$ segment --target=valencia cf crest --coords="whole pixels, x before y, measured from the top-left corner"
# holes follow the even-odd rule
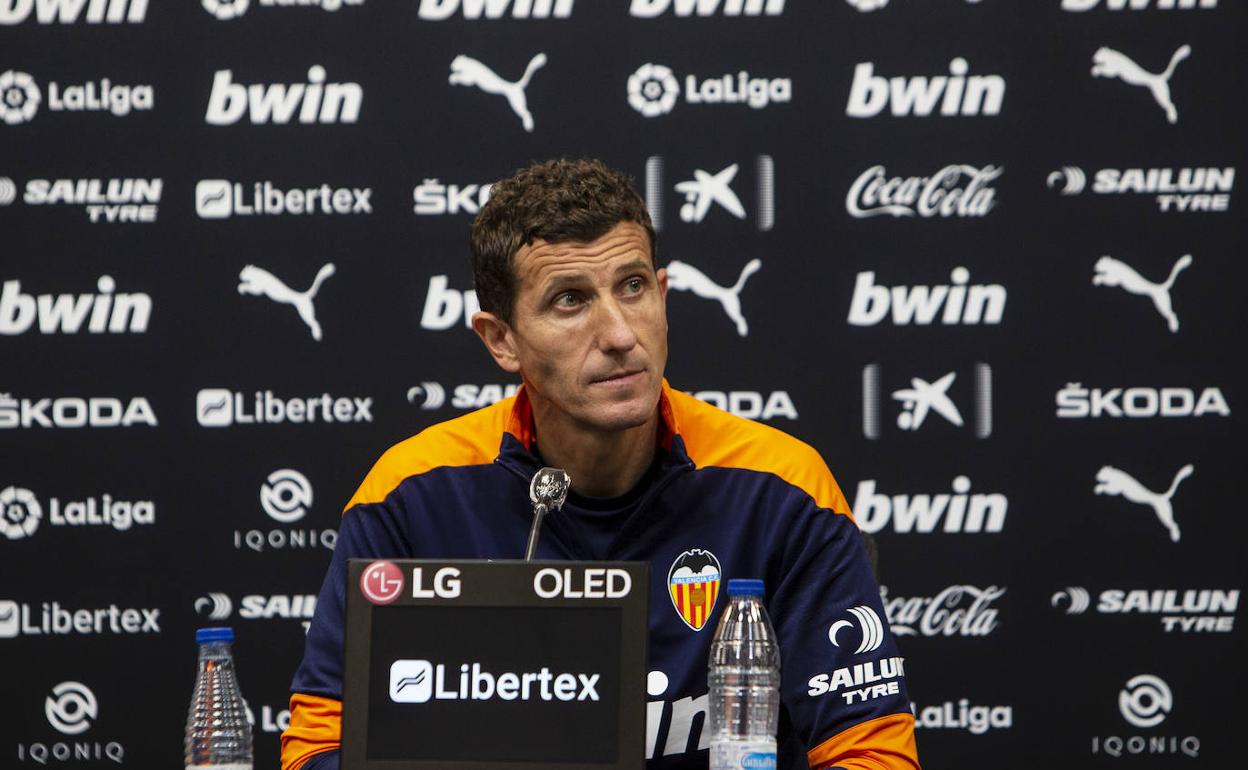
[[[681,553],[673,563],[669,571],[668,584],[671,597],[675,610],[685,624],[694,631],[700,631],[706,624],[716,603],[721,580],[721,564],[712,552],[700,549],[690,549]]]

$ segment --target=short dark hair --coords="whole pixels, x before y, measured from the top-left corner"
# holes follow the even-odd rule
[[[532,163],[492,186],[489,200],[476,217],[471,228],[470,245],[475,287],[480,307],[511,323],[517,287],[514,259],[520,248],[538,239],[553,243],[594,241],[622,222],[633,222],[643,227],[649,238],[652,267],[657,267],[655,233],[645,202],[632,187],[631,178],[596,159],[560,159]]]

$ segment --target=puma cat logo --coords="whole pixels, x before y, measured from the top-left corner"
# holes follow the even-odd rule
[[[289,304],[294,306],[303,322],[310,328],[312,338],[319,342],[322,338],[322,329],[315,316],[313,301],[322,283],[335,272],[335,266],[331,263],[326,263],[318,272],[310,288],[302,293],[294,291],[269,272],[253,265],[247,265],[240,272],[238,290],[239,294],[262,295],[281,304]]]
[[[1158,104],[1166,112],[1168,123],[1177,124],[1178,116],[1177,111],[1171,99],[1169,81],[1178,63],[1187,58],[1191,53],[1191,46],[1183,45],[1174,52],[1168,66],[1162,74],[1154,74],[1146,71],[1124,54],[1107,47],[1100,47],[1093,56],[1094,65],[1090,73],[1095,77],[1118,78],[1131,85],[1147,87]]]
[[[1168,490],[1164,494],[1153,493],[1128,474],[1111,466],[1104,466],[1098,472],[1096,477],[1097,483],[1094,489],[1095,494],[1121,495],[1131,502],[1151,506],[1161,522],[1169,531],[1171,540],[1177,543],[1180,539],[1180,530],[1175,520],[1171,500],[1181,482],[1193,473],[1194,466],[1189,464],[1182,467],[1176,474]]]
[[[1180,325],[1179,320],[1172,309],[1170,291],[1179,273],[1192,263],[1192,256],[1188,254],[1179,258],[1173,267],[1167,280],[1162,284],[1156,284],[1146,279],[1128,265],[1109,256],[1103,256],[1095,263],[1095,273],[1092,280],[1093,284],[1120,287],[1132,294],[1147,296],[1151,298],[1156,308],[1166,321],[1171,332],[1177,333]]]
[[[698,269],[689,264],[674,260],[667,265],[669,288],[684,291],[690,291],[699,297],[718,301],[728,316],[736,325],[738,334],[743,337],[748,335],[748,324],[741,311],[739,295],[747,279],[761,267],[761,260],[756,258],[746,264],[737,281],[732,287],[726,288],[716,284]]]
[[[525,91],[534,72],[546,64],[547,58],[544,53],[538,53],[532,58],[520,80],[514,83],[504,80],[487,66],[479,61],[464,55],[459,55],[452,61],[449,82],[453,85],[475,86],[487,93],[505,96],[513,112],[521,119],[524,129],[528,132],[534,131],[534,120],[527,107],[527,100]]]

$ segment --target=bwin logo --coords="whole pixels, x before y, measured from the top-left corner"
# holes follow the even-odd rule
[[[475,290],[460,291],[449,288],[449,280],[447,275],[435,275],[430,278],[426,299],[421,315],[420,326],[425,329],[434,330],[445,330],[451,328],[462,318],[465,327],[471,327],[471,317],[480,310]]]
[[[875,326],[891,314],[892,322],[897,325],[931,325],[939,314],[942,325],[1000,324],[1007,298],[1006,288],[998,284],[968,286],[969,272],[965,267],[957,267],[950,274],[952,285],[927,286],[923,285],[886,287],[874,284],[875,273],[871,271],[857,273],[847,322],[857,326]]]
[[[143,23],[148,5],[148,0],[1,0],[0,5],[0,26],[16,25],[28,20],[34,11],[36,22],[40,24],[71,24],[81,20],[88,24]]]
[[[297,122],[303,124],[357,123],[364,92],[358,82],[326,83],[327,71],[320,65],[313,65],[307,70],[308,83],[243,85],[232,81],[232,70],[220,70],[215,73],[205,118],[209,125],[229,125],[237,123],[245,117],[251,124],[289,124],[297,116]]]
[[[861,641],[854,654],[876,651],[882,645],[884,637],[884,627],[878,615],[870,606],[863,605],[847,609],[849,613],[854,616],[857,623],[842,619],[835,622],[829,627],[828,636],[832,644],[837,647],[841,646],[837,639],[837,635],[841,628],[858,626],[861,631]]]
[[[197,614],[204,616],[209,620],[223,620],[229,618],[232,613],[232,602],[226,594],[213,592],[198,598],[193,605]]]
[[[409,388],[407,392],[407,400],[414,405],[423,394],[423,400],[419,407],[423,410],[437,410],[445,404],[446,398],[445,389],[437,382],[422,382],[421,385]]]
[[[534,19],[567,18],[571,16],[574,0],[421,0],[418,12],[419,18],[430,21],[441,21],[449,18],[462,8],[463,17],[468,20],[477,20],[481,19],[494,20],[503,18],[508,7],[511,6],[511,17],[517,19]]]
[[[939,104],[939,114],[943,116],[994,116],[1000,113],[1006,89],[1006,81],[999,75],[975,76],[966,77],[970,67],[964,58],[958,57],[951,60],[949,67],[950,76],[923,76],[886,78],[874,75],[874,63],[868,62],[857,63],[846,109],[846,115],[858,118],[869,118],[879,115],[887,106],[893,116],[931,116]]]
[[[1065,614],[1070,615],[1083,614],[1090,608],[1090,594],[1085,588],[1072,586],[1054,593],[1051,598],[1051,606],[1056,608],[1064,602],[1068,602]]]
[[[1161,284],[1156,284],[1146,279],[1127,264],[1108,256],[1103,256],[1095,263],[1095,273],[1092,280],[1093,285],[1119,287],[1132,294],[1150,297],[1158,313],[1166,320],[1169,330],[1173,333],[1178,333],[1180,322],[1172,307],[1170,292],[1178,275],[1193,262],[1190,253],[1179,258],[1173,266],[1166,281]]]
[[[1061,169],[1051,172],[1046,179],[1046,186],[1050,189],[1054,189],[1058,184],[1063,185],[1059,193],[1064,196],[1079,195],[1086,187],[1087,181],[1085,173],[1080,168],[1072,166],[1066,166]]]
[[[970,494],[972,486],[970,478],[961,474],[952,480],[952,494],[900,494],[888,495],[877,491],[877,483],[873,478],[859,481],[852,509],[859,528],[866,533],[877,533],[892,524],[891,530],[898,533],[933,533],[943,518],[943,527],[939,530],[948,533],[995,533],[1002,532],[1008,509],[1008,498],[1001,493]]]
[[[665,0],[632,0],[630,7],[630,16],[642,18],[656,18],[670,9],[676,17],[690,17],[696,15],[702,17],[714,16],[718,12],[725,16],[779,16],[784,12],[785,0],[666,0]]]
[[[761,259],[752,259],[746,264],[734,285],[730,287],[719,286],[698,269],[687,263],[674,260],[667,265],[668,286],[671,290],[690,291],[699,297],[718,301],[728,316],[735,324],[739,335],[743,337],[748,336],[748,323],[741,311],[740,293],[749,277],[761,268]]]
[[[116,282],[111,276],[103,275],[97,281],[97,294],[45,294],[34,296],[23,293],[19,280],[5,281],[0,289],[0,335],[10,336],[24,333],[37,323],[40,334],[75,334],[84,329],[92,334],[146,333],[152,309],[152,298],[146,293],[116,293]]]
[[[1134,503],[1150,506],[1164,527],[1169,531],[1171,540],[1176,543],[1180,541],[1181,534],[1175,518],[1171,501],[1180,483],[1194,472],[1194,466],[1189,464],[1182,467],[1176,474],[1169,488],[1163,493],[1154,493],[1125,472],[1111,466],[1103,466],[1096,475],[1095,494],[1120,495]]]
[[[1124,54],[1104,46],[1094,53],[1091,74],[1095,77],[1118,78],[1129,85],[1140,86],[1148,89],[1157,103],[1165,112],[1168,122],[1172,124],[1177,123],[1178,115],[1177,110],[1171,99],[1169,82],[1177,65],[1191,54],[1191,46],[1182,44],[1173,54],[1167,67],[1162,73],[1156,74],[1148,72]]]
[[[294,291],[268,271],[253,265],[247,265],[240,272],[238,290],[240,294],[263,295],[280,304],[289,304],[295,307],[301,319],[309,328],[313,339],[319,342],[322,338],[322,329],[315,316],[314,300],[322,283],[336,271],[333,263],[326,263],[318,272],[310,288],[303,292]]]
[[[534,73],[546,64],[547,58],[545,54],[539,52],[529,62],[521,78],[515,82],[506,81],[480,61],[464,55],[459,55],[452,61],[449,83],[453,85],[474,86],[489,94],[504,96],[513,112],[519,117],[526,132],[532,132],[534,128],[534,120],[527,106],[526,90]]]

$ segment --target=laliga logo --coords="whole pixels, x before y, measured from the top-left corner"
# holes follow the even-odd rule
[[[31,536],[36,530],[42,517],[42,508],[31,490],[10,486],[0,492],[0,532],[12,541]]]
[[[42,96],[32,77],[27,73],[10,70],[0,74],[0,120],[9,125],[15,125],[32,119],[37,111]]]
[[[83,684],[75,681],[66,681],[55,686],[45,702],[45,714],[51,726],[65,735],[76,735],[84,732],[91,727],[91,721],[98,716],[98,705],[95,697],[91,690]]]
[[[670,113],[674,107],[680,92],[679,83],[670,68],[664,65],[645,63],[630,76],[627,83],[628,99],[630,106],[644,116],[650,118]]]
[[[236,18],[244,14],[248,8],[250,0],[200,0],[204,9],[220,20],[228,20]]]
[[[840,647],[837,637],[838,631],[843,627],[852,627],[856,625],[861,629],[862,639],[854,654],[875,651],[881,646],[884,636],[884,630],[883,625],[878,615],[870,606],[863,605],[849,608],[848,612],[856,618],[857,623],[844,620],[839,620],[832,624],[828,632],[829,639],[834,646]]]
[[[288,524],[303,519],[312,503],[313,495],[310,483],[304,475],[292,469],[281,469],[270,474],[260,493],[261,504],[266,513],[277,522]]]
[[[387,605],[393,602],[400,596],[404,586],[404,579],[401,569],[391,562],[383,560],[378,560],[369,565],[360,576],[360,589],[365,598],[375,605]]]
[[[1164,720],[1172,708],[1173,702],[1171,690],[1165,682],[1155,675],[1138,675],[1129,680],[1119,695],[1119,705],[1122,715],[1127,722],[1136,727],[1145,728],[1156,726]]]

